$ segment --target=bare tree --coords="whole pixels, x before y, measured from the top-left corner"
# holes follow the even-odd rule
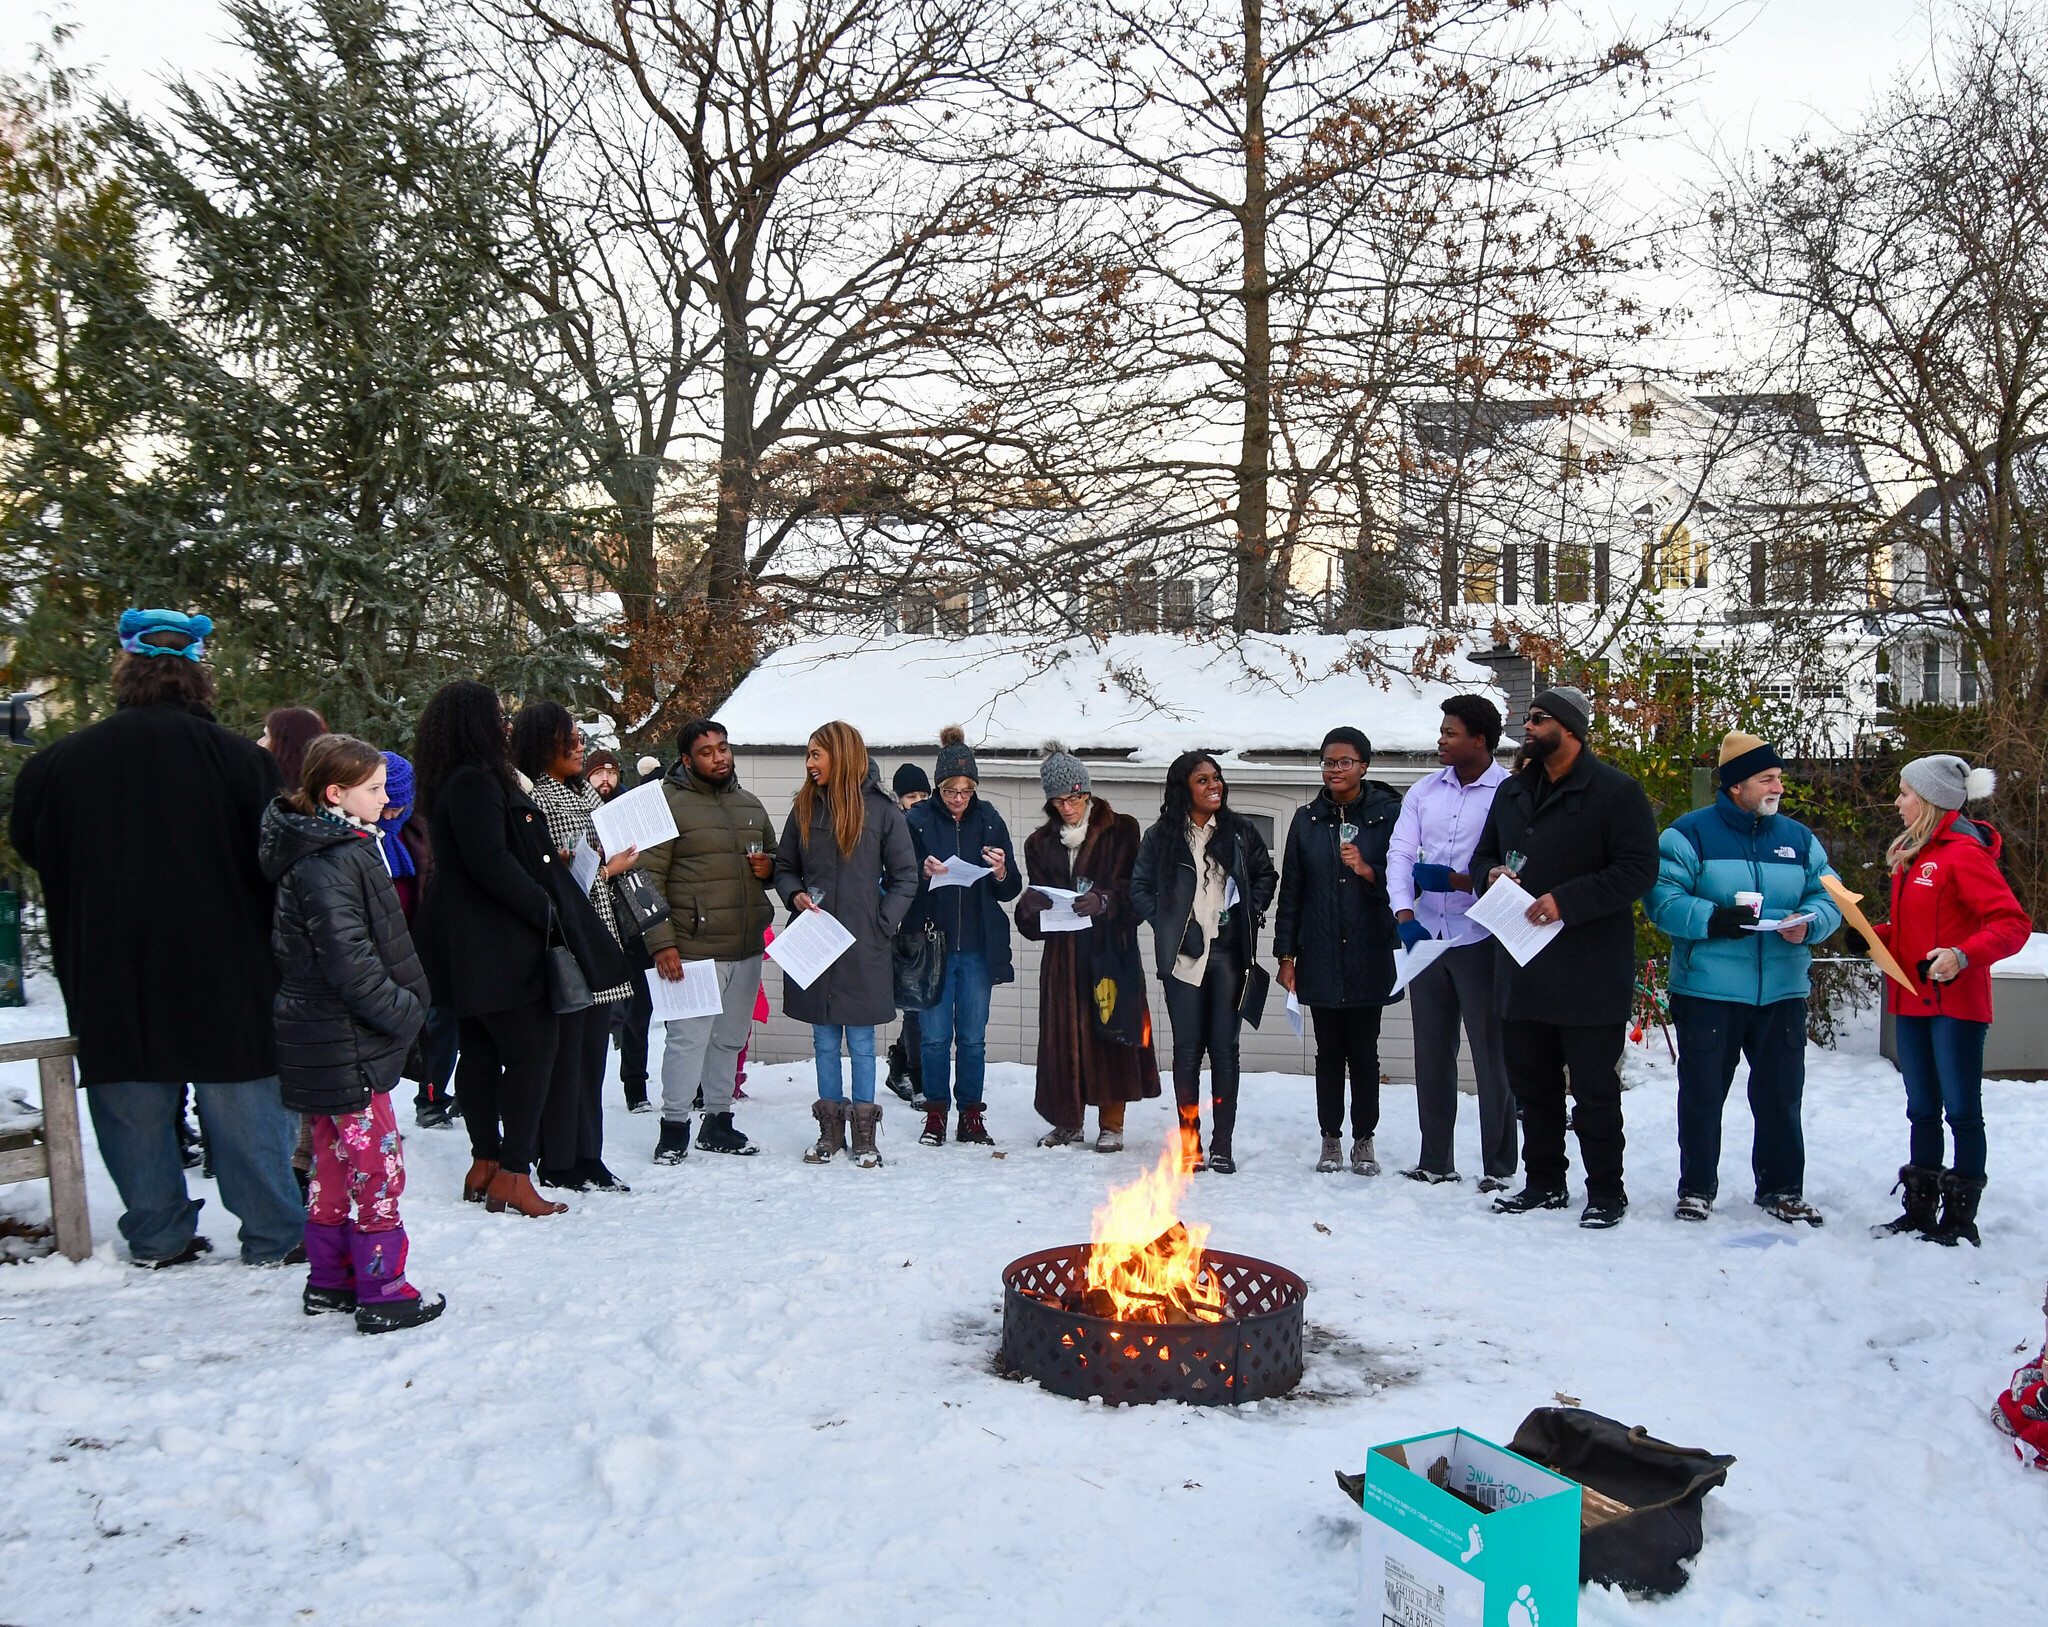
[[[1141,319],[1128,326],[1102,479],[1160,490],[1162,513],[1228,518],[1236,627],[1282,626],[1295,553],[1314,532],[1356,540],[1382,531],[1403,453],[1396,405],[1418,395],[1478,401],[1504,385],[1569,392],[1590,366],[1579,347],[1604,325],[1605,287],[1624,246],[1604,239],[1568,194],[1576,163],[1645,111],[1655,72],[1679,59],[1692,34],[1676,24],[1604,43],[1573,18],[1546,36],[1547,7],[1514,0],[1388,0],[1361,6],[1326,0],[1278,8],[1262,0],[1111,0],[1074,6],[1041,54],[1041,77],[1020,94],[1062,147],[1063,170],[1078,193],[1121,205]]]
[[[2048,47],[2039,10],[1992,2],[1958,15],[1924,76],[1899,81],[1856,129],[1832,144],[1802,144],[1726,181],[1716,216],[1715,263],[1730,288],[1776,319],[1783,373],[1825,404],[1880,477],[1920,495],[1887,519],[1895,624],[1919,624],[1927,641],[1950,645],[1979,689],[1978,703],[1950,724],[1954,745],[1985,750],[2007,775],[1998,815],[2012,836],[2005,854],[2032,909],[2048,903],[2041,802],[2048,757],[2048,413]]]

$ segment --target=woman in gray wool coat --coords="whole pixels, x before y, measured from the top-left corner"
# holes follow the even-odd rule
[[[814,1108],[821,1134],[805,1161],[822,1164],[844,1149],[850,1117],[854,1160],[864,1168],[881,1164],[875,1138],[882,1111],[874,1099],[876,1075],[875,1028],[895,1018],[892,940],[917,894],[919,869],[905,815],[883,788],[859,732],[837,720],[815,731],[808,742],[805,777],[779,842],[773,871],[776,892],[792,911],[820,909],[834,917],[855,940],[807,989],[785,974],[784,1009],[792,1018],[812,1024],[819,1096]],[[846,1102],[842,1074],[842,1052],[851,1054],[852,1102]]]

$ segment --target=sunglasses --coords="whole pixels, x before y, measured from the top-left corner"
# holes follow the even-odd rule
[[[1539,709],[1532,709],[1526,715],[1526,721],[1531,724],[1539,724],[1553,721],[1551,715]]]

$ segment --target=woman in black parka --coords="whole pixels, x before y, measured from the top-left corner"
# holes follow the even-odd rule
[[[438,689],[422,713],[414,750],[417,795],[428,818],[434,867],[416,917],[416,936],[437,1003],[453,1008],[459,1017],[460,1055],[456,1078],[457,1101],[471,1140],[473,1163],[464,1183],[463,1199],[532,1216],[559,1214],[567,1205],[546,1200],[532,1187],[531,1171],[558,1041],[558,1020],[550,1002],[544,964],[554,906],[540,866],[554,859],[542,813],[521,787],[510,758],[502,709],[497,693],[481,683],[460,680]]]
[[[1229,809],[1223,771],[1207,752],[1187,752],[1170,766],[1159,819],[1144,836],[1130,882],[1132,907],[1154,929],[1155,961],[1173,1030],[1173,1072],[1185,1161],[1193,1168],[1234,1173],[1233,1135],[1238,1101],[1240,1009],[1248,971],[1256,960],[1258,929],[1278,884],[1268,849],[1255,827]],[[1205,1158],[1201,1145],[1199,1086],[1204,1051],[1210,1062],[1212,1103],[1211,1137]]]
[[[282,978],[273,1005],[281,1096],[286,1108],[309,1116],[314,1152],[305,1234],[310,1276],[302,1299],[306,1312],[353,1311],[360,1331],[375,1333],[416,1325],[439,1315],[446,1301],[426,1303],[406,1279],[407,1236],[397,1210],[404,1183],[402,1145],[389,1100],[407,1053],[426,1018],[428,990],[382,850],[377,823],[384,807],[386,764],[378,749],[346,735],[326,734],[307,751],[300,791],[267,807],[259,838],[259,866],[277,886],[272,945]]]

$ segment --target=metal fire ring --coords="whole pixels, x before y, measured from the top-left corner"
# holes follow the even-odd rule
[[[1002,1273],[1005,1290],[1001,1365],[1010,1376],[1035,1380],[1052,1393],[1083,1400],[1097,1396],[1115,1405],[1176,1401],[1197,1405],[1233,1404],[1287,1394],[1299,1383],[1303,1370],[1303,1307],[1308,1287],[1301,1277],[1268,1261],[1214,1250],[1203,1253],[1234,1314],[1220,1322],[1124,1322],[1063,1308],[1085,1288],[1089,1243],[1035,1252],[1013,1261]]]

